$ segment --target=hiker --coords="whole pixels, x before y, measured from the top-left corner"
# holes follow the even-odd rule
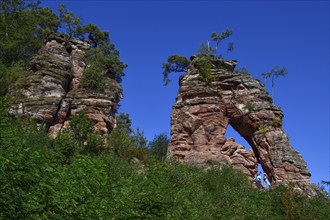
[[[264,188],[269,188],[271,184],[270,183],[268,179],[266,174],[264,174],[264,179],[263,180],[264,184]]]
[[[261,179],[261,172],[260,172],[258,173],[257,173],[255,178],[256,180],[257,187],[260,189],[262,188]]]

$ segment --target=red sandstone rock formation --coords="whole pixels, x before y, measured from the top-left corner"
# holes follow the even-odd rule
[[[28,79],[25,88],[11,93],[13,102],[9,113],[13,116],[18,116],[35,119],[40,124],[45,123],[46,128],[51,136],[55,137],[61,129],[65,128],[69,124],[71,116],[82,110],[86,112],[87,116],[95,122],[94,131],[101,134],[105,134],[112,130],[115,125],[114,115],[116,111],[116,107],[122,96],[121,86],[114,80],[110,78],[106,78],[106,89],[101,93],[87,90],[80,85],[80,80],[83,74],[85,67],[85,51],[89,49],[89,43],[74,39],[69,41],[57,34],[49,35],[46,45],[31,59]]]
[[[282,122],[283,114],[280,108],[274,105],[265,88],[259,81],[248,75],[232,73],[237,62],[218,60],[213,63],[212,74],[216,79],[208,84],[200,80],[200,76],[194,64],[198,58],[194,58],[187,73],[180,78],[180,86],[176,103],[173,107],[171,122],[171,140],[168,155],[184,162],[199,164],[204,166],[213,162],[230,164],[235,168],[250,176],[257,171],[257,165],[260,164],[269,177],[272,184],[285,183],[293,183],[300,189],[311,195],[315,194],[315,188],[310,181],[310,174],[302,157],[290,144],[287,136],[282,128]],[[252,148],[249,152],[242,146],[238,144],[231,138],[225,138],[226,129],[229,124],[249,143]]]

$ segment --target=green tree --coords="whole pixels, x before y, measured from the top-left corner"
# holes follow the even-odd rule
[[[275,78],[278,78],[280,76],[286,76],[288,73],[287,69],[284,67],[279,67],[277,64],[275,67],[271,69],[271,71],[263,73],[262,72],[262,77],[263,77],[265,81],[265,86],[266,84],[266,80],[269,78],[271,78],[272,86],[272,97],[274,101],[274,88]]]
[[[132,134],[133,133],[133,129],[131,128],[132,124],[132,120],[130,118],[129,114],[125,113],[122,113],[122,112],[116,117],[117,123],[117,129],[124,130],[129,134]]]
[[[171,81],[168,76],[169,76],[170,73],[175,72],[186,72],[188,71],[188,67],[190,63],[190,62],[186,57],[177,55],[178,54],[173,54],[168,57],[167,63],[163,63],[163,64],[162,68],[164,69],[163,74],[163,79],[164,85],[166,85]]]
[[[36,20],[36,24],[37,34],[40,39],[44,41],[50,33],[55,32],[57,32],[61,24],[60,21],[59,17],[53,12],[51,8],[47,7],[44,8],[39,8],[37,9],[35,18]]]
[[[13,62],[22,61],[26,62],[41,46],[42,42],[36,34],[37,32],[37,24],[36,17],[37,11],[36,6],[37,8],[38,3],[27,4],[22,0],[4,0],[0,2],[0,61],[7,66],[11,65]]]
[[[101,31],[96,25],[92,24],[86,24],[88,25],[78,26],[76,32],[76,36],[82,39],[82,40],[86,40],[86,38],[88,38],[92,47],[96,47],[100,45],[101,44],[107,44],[109,41],[109,32],[105,31]]]
[[[0,81],[1,85],[0,94],[2,96],[7,94],[9,84],[14,90],[25,81],[26,74],[22,69],[26,69],[26,65],[29,60],[42,46],[47,34],[58,29],[60,23],[58,17],[54,14],[50,8],[39,8],[39,1],[7,0],[0,1]]]
[[[93,122],[89,119],[84,111],[80,111],[80,112],[72,116],[71,118],[69,130],[72,134],[77,143],[78,144],[82,145],[87,140],[88,134],[92,133],[92,128]]]
[[[160,133],[162,134],[155,135],[155,136],[152,141],[148,144],[148,147],[150,151],[151,155],[162,161],[163,161],[166,159],[168,147],[170,140],[166,133]]]
[[[198,57],[198,59],[194,59],[192,63],[198,70],[200,76],[200,80],[207,83],[207,84],[211,83],[214,79],[214,76],[210,73],[212,73],[212,65],[213,67],[212,61],[214,60],[211,55],[202,55],[200,54],[196,57]]]
[[[114,44],[109,43],[107,44],[99,44],[99,46],[91,49],[87,51],[86,57],[88,65],[87,69],[86,69],[82,78],[82,85],[92,90],[96,90],[101,91],[105,89],[106,83],[104,76],[115,80],[116,82],[121,83],[123,79],[121,78],[125,76],[124,69],[128,66],[122,62],[119,58],[119,51],[116,49]]]
[[[148,142],[145,136],[144,137],[144,132],[142,131],[138,128],[137,128],[132,137],[133,137],[134,146],[137,148],[141,148],[146,149],[147,147],[147,142]]]
[[[75,15],[75,14],[67,9],[66,5],[62,4],[61,3],[58,7],[59,13],[59,17],[61,24],[62,27],[66,29],[66,33],[68,34],[69,38],[72,38],[76,32],[78,27],[79,26],[81,22],[81,18],[76,16]]]
[[[198,51],[199,54],[207,55],[211,55],[216,59],[219,55],[220,57],[223,55],[218,54],[219,47],[221,46],[222,41],[223,41],[228,38],[233,34],[233,30],[229,29],[228,29],[223,32],[219,33],[213,32],[211,35],[211,40],[209,41],[207,41],[207,45],[203,43],[201,43]],[[233,42],[229,42],[227,49],[227,55],[228,53],[228,52],[232,52],[234,49],[234,44]],[[216,44],[212,47],[212,45],[210,43]]]
[[[215,46],[213,50],[210,50],[210,52],[213,52],[214,50],[214,56],[217,57],[218,51],[219,48],[223,40],[224,40],[229,37],[233,34],[233,31],[230,29],[228,29],[223,32],[219,33],[213,32],[211,35],[211,42],[212,40],[215,44]],[[233,51],[234,47],[233,44],[234,46],[233,42],[230,42],[228,46],[228,47],[227,51],[229,52]]]

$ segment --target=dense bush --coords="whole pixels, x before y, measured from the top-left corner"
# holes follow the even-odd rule
[[[20,121],[10,121],[5,128],[1,127],[0,133],[5,140],[7,132],[18,135],[11,136],[8,142],[2,140],[0,150],[0,219],[327,219],[330,215],[330,200],[324,196],[308,198],[295,192],[289,187],[280,187],[264,191],[252,188],[245,176],[228,167],[224,167],[220,170],[215,168],[206,171],[196,167],[181,164],[171,160],[155,163],[150,166],[146,162],[143,167],[136,167],[127,160],[126,147],[134,149],[134,142],[129,133],[123,129],[116,132],[127,132],[112,136],[110,140],[120,148],[120,153],[115,153],[115,149],[94,153],[89,149],[87,154],[82,147],[87,144],[79,145],[80,141],[86,139],[92,149],[100,149],[100,141],[89,141],[90,133],[84,134],[86,122],[83,113],[76,118],[75,128],[61,135],[53,141],[48,140],[45,132],[37,129],[34,125],[22,127]],[[162,135],[157,135],[152,143],[164,143],[168,140]],[[75,136],[70,133],[74,129],[78,132]],[[9,120],[2,114],[1,119]],[[142,164],[145,157],[140,157]],[[64,164],[63,158],[69,159]],[[144,155],[150,155],[147,150]],[[78,142],[75,138],[82,138]]]

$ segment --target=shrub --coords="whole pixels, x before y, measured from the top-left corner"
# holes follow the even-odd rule
[[[244,105],[243,109],[250,111],[253,111],[254,109],[254,104],[250,102],[248,102]]]
[[[168,136],[164,133],[162,133],[158,135],[155,135],[154,139],[148,144],[148,147],[150,151],[150,154],[154,156],[157,159],[163,161],[166,159],[168,147],[170,141]]]
[[[83,87],[88,89],[92,91],[99,92],[103,92],[106,87],[106,82],[105,78],[102,74],[102,70],[99,68],[95,68],[94,66],[90,66],[85,70],[81,79],[81,83]]]
[[[246,67],[241,67],[237,69],[235,69],[234,73],[242,74],[247,75],[251,75]]]
[[[273,125],[271,126],[277,127],[281,127],[282,125],[282,118],[277,117],[273,119],[271,123]]]
[[[268,132],[268,128],[267,125],[263,124],[262,123],[259,127],[258,131],[263,134],[266,134]]]
[[[213,57],[212,59],[211,55],[199,55],[199,58],[194,60],[193,65],[197,68],[200,75],[200,77],[201,81],[205,82],[208,84],[215,80],[214,76],[212,74],[212,63]]]

